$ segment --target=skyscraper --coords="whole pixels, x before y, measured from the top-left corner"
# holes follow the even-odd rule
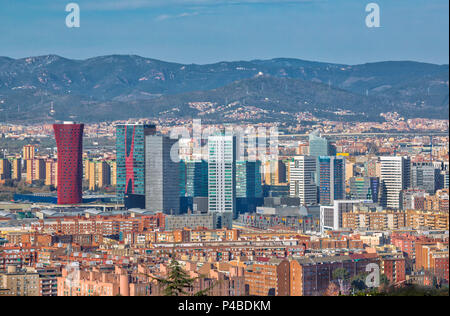
[[[309,136],[309,156],[317,157],[322,156],[333,156],[337,153],[335,148],[330,142],[327,138],[323,137],[320,136],[318,131],[313,131]]]
[[[287,183],[289,163],[282,160],[273,160],[265,162],[263,167],[264,181],[266,185],[277,185]]]
[[[263,196],[261,180],[261,161],[236,161],[236,198],[260,198]]]
[[[238,214],[249,213],[255,213],[258,207],[264,205],[262,182],[262,175],[261,173],[262,165],[260,161],[236,161],[236,211]]]
[[[317,186],[315,182],[316,162],[316,157],[306,156],[297,156],[290,164],[290,195],[293,197],[299,197],[302,205],[306,205],[317,204]]]
[[[161,211],[167,214],[176,215],[180,213],[179,178],[179,162],[173,160],[178,158],[178,140],[170,138],[166,136],[154,135],[149,135],[145,137],[145,173],[146,177],[145,186],[145,199],[146,209],[153,211]]]
[[[439,177],[440,170],[435,168],[432,163],[427,162],[425,163],[414,163],[411,169],[411,187],[416,188],[427,190],[426,191],[431,194],[434,194],[437,188]]]
[[[208,164],[205,160],[197,161],[189,161],[182,161],[180,164],[180,196],[187,197],[208,197]]]
[[[384,207],[396,209],[400,208],[400,192],[410,187],[411,179],[411,162],[409,157],[395,157],[380,157],[381,165],[381,175],[380,179],[381,187],[381,205]]]
[[[378,201],[379,187],[379,178],[375,177],[352,177],[349,182],[350,190],[350,194],[351,200],[371,200],[375,203],[379,202]]]
[[[58,152],[58,168],[57,172],[58,196],[58,204],[77,204],[82,202],[82,189],[83,167],[82,161],[83,141],[83,136],[84,124],[76,124],[72,122],[65,122],[62,124],[53,124]]]
[[[214,213],[231,213],[236,215],[236,150],[237,146],[236,141],[236,137],[219,135],[220,136],[210,136],[208,140],[209,157],[208,182],[209,212]]]
[[[156,129],[154,125],[136,124],[122,124],[116,126],[116,140],[117,162],[116,171],[117,175],[116,192],[118,200],[123,202],[126,195],[137,196],[141,197],[140,201],[145,199],[145,136],[154,134]]]
[[[317,176],[319,189],[319,203],[322,205],[332,205],[334,200],[341,200],[345,198],[345,159],[342,157],[320,156],[318,160]]]

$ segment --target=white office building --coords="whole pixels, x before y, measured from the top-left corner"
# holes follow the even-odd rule
[[[409,157],[403,157],[398,156],[394,157],[380,157],[381,167],[381,175],[380,179],[381,187],[381,205],[384,207],[394,209],[400,209],[401,202],[400,197],[401,191],[410,187],[411,181],[411,161]]]
[[[335,200],[332,205],[320,206],[320,227],[322,233],[327,230],[331,230],[335,231],[343,228],[343,214],[348,213],[353,211],[355,207],[366,207],[377,208],[376,204],[369,200]]]
[[[299,197],[301,205],[310,205],[317,204],[317,186],[315,182],[316,164],[317,157],[307,156],[299,156],[294,158],[292,162],[290,162],[290,193],[291,197]]]
[[[236,137],[220,135],[218,136],[210,136],[208,139],[209,163],[208,168],[208,204],[210,213],[231,213],[236,216]]]

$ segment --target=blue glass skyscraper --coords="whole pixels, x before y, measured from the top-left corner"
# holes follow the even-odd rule
[[[318,188],[319,198],[319,203],[322,205],[332,205],[335,200],[341,200],[345,198],[345,159],[341,157],[320,156],[318,159],[318,164],[317,175],[319,190]]]
[[[336,155],[336,150],[334,146],[332,145],[328,139],[319,135],[318,131],[313,131],[309,136],[309,156],[319,157],[320,156],[332,156]]]
[[[117,197],[120,202],[123,202],[125,195],[136,195],[144,197],[145,195],[145,136],[154,134],[156,130],[155,125],[137,124],[122,124],[116,126],[116,141],[117,163],[117,180],[116,191]]]
[[[208,197],[208,163],[203,160],[199,161],[182,161],[180,164],[180,196],[185,197]]]
[[[236,161],[236,198],[261,198],[263,195],[262,188],[261,161]]]

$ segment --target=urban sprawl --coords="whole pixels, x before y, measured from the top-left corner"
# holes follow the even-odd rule
[[[0,129],[0,296],[158,296],[168,294],[161,280],[169,278],[174,265],[182,269],[191,282],[182,293],[188,295],[201,294],[213,296],[298,296],[343,295],[400,289],[411,285],[436,289],[448,286],[449,190],[449,151],[448,120],[405,119],[396,113],[383,113],[383,123],[319,121],[306,114],[299,114],[297,127],[266,123],[254,124],[204,125],[196,132],[194,121],[144,119],[86,124],[71,122],[34,125],[1,124]]]

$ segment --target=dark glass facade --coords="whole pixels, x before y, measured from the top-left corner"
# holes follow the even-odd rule
[[[180,196],[185,197],[208,197],[208,163],[203,160],[201,161],[182,161],[180,164]]]
[[[345,160],[337,157],[322,156],[318,158],[318,181],[319,187],[318,191],[319,195],[319,203],[322,205],[332,205],[335,200],[341,200],[345,198]]]

